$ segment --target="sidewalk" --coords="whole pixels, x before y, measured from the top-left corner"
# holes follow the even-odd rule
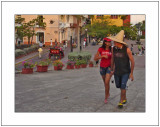
[[[52,69],[45,73],[41,73],[35,72],[32,74],[15,74],[15,111],[18,112],[145,112],[145,56],[134,56],[136,65],[134,71],[134,80],[132,83],[129,79],[128,83],[127,98],[128,102],[123,109],[118,109],[117,106],[120,96],[120,90],[116,88],[114,83],[110,83],[110,98],[107,104],[104,104],[104,87],[103,82],[99,73],[99,67],[87,68],[76,69],[72,70],[63,69],[62,71],[54,71],[52,67]],[[87,47],[81,51],[89,51],[92,53],[92,57],[96,52],[100,45],[96,45],[98,46]],[[70,52],[69,48],[66,52]],[[78,49],[73,49],[73,51],[78,50]],[[67,59],[67,54],[64,58]]]
[[[15,64],[17,65],[24,61],[28,60],[37,56],[38,56],[39,53],[37,52],[39,51],[32,53],[23,57],[16,59],[15,60]],[[43,51],[44,53],[48,51],[50,49],[48,48],[44,48]]]

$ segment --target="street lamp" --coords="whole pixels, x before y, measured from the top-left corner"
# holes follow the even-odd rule
[[[80,39],[79,38],[80,42],[80,52],[82,50],[81,43],[81,28],[80,26],[80,31],[79,35]]]
[[[137,24],[136,25],[137,29],[138,29],[137,42],[135,43],[140,44],[141,43],[140,40],[140,36],[139,31],[140,33],[140,28],[141,24],[139,23]]]
[[[87,39],[87,33],[88,29],[85,29],[86,33],[86,46],[88,46]]]

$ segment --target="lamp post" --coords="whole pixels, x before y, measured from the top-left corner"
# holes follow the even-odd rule
[[[71,52],[73,52],[72,41],[72,36],[70,36],[70,40]]]
[[[82,50],[81,43],[81,28],[80,26],[80,31],[79,35],[80,39],[79,38],[80,42],[80,52]]]
[[[86,33],[86,46],[88,46],[87,37],[87,33],[88,29],[85,29]]]
[[[138,29],[137,42],[135,43],[140,44],[141,44],[140,39],[140,33],[139,35],[140,29],[140,25],[142,24],[139,23],[137,24],[136,25],[137,29]]]

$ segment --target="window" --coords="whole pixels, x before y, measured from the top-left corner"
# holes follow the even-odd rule
[[[118,19],[118,15],[111,15],[111,19]]]
[[[52,24],[56,21],[51,20],[50,19],[50,24]]]

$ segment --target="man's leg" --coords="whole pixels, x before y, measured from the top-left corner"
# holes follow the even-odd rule
[[[126,100],[126,89],[121,89],[121,94],[120,103],[123,103],[123,100]]]

